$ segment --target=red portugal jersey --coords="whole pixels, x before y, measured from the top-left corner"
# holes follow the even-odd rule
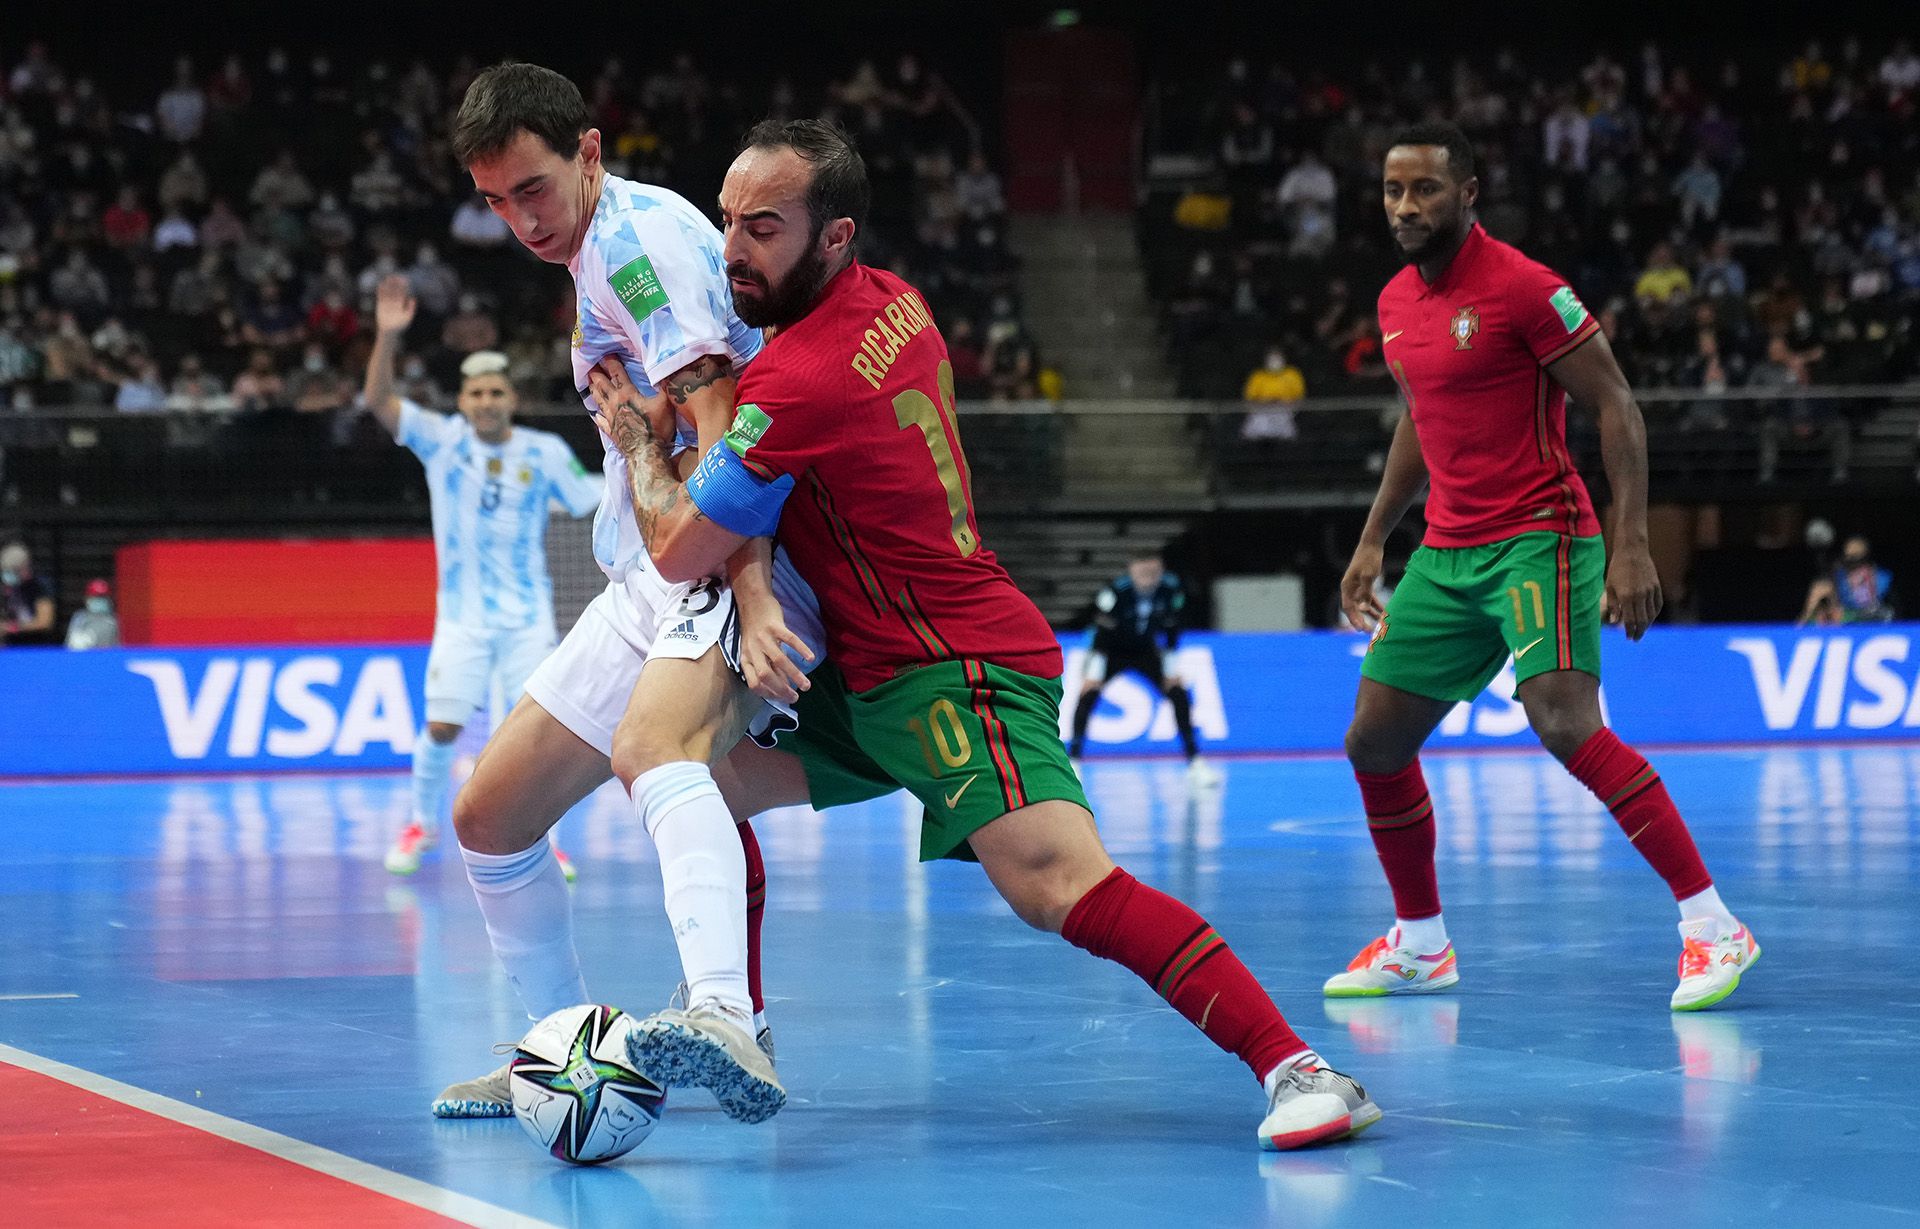
[[[970,472],[961,446],[948,351],[921,296],[896,276],[855,263],[834,278],[822,298],[803,319],[778,331],[740,377],[735,435],[744,462],[766,480],[793,479],[776,536],[820,599],[830,654],[855,692],[871,688],[905,670],[937,661],[972,658],[1047,679],[1062,674],[1062,657],[1050,626],[980,539],[972,505]]]
[[[1385,358],[1406,400],[1430,476],[1425,544],[1436,547],[1462,547],[1495,542],[1537,529],[1587,537],[1601,532],[1587,491],[1568,454],[1565,433],[1565,392],[1544,369],[1597,334],[1599,325],[1560,276],[1488,234],[1477,223],[1447,269],[1431,286],[1411,264],[1392,279],[1379,296],[1378,312]]]

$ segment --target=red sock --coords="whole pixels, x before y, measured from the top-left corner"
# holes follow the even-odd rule
[[[1431,800],[1418,757],[1407,766],[1393,774],[1372,774],[1355,771],[1371,836],[1394,896],[1396,917],[1410,921],[1438,916],[1441,912],[1435,866],[1436,831]]]
[[[750,823],[738,823],[736,827],[745,853],[747,901],[747,969],[749,993],[754,1013],[763,1012],[765,1008],[761,972],[761,931],[766,895],[766,872],[760,847]]]
[[[1713,885],[1689,832],[1656,771],[1643,757],[1619,740],[1610,729],[1602,728],[1590,737],[1566,764],[1570,773],[1602,800],[1635,847],[1665,880],[1677,899],[1685,899]]]
[[[1309,1048],[1291,1029],[1259,983],[1203,918],[1177,900],[1139,882],[1118,867],[1074,905],[1062,928],[1062,936],[1075,946],[1123,965],[1144,980],[1219,1047],[1239,1056],[1259,1079],[1282,1063]]]

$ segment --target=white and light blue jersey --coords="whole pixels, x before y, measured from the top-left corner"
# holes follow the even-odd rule
[[[427,472],[439,580],[437,619],[475,628],[517,630],[552,621],[553,598],[544,547],[550,501],[557,502],[573,516],[582,517],[599,502],[598,483],[583,468],[563,439],[551,433],[515,425],[505,442],[493,446],[481,441],[464,416],[435,413],[403,398],[395,441],[418,454]]]
[[[573,339],[573,367],[578,393],[591,412],[588,372],[609,353],[619,356],[637,389],[651,396],[661,381],[704,355],[725,355],[739,368],[759,353],[763,336],[737,318],[725,274],[722,235],[688,200],[668,190],[608,175],[579,252],[568,265],[576,286],[577,321]],[[605,485],[594,521],[594,556],[603,570],[616,583],[644,559],[645,549],[632,508],[626,459],[603,436]],[[691,443],[691,434],[683,428],[682,441]]]

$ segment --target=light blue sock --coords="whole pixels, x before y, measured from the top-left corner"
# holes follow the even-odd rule
[[[456,756],[457,739],[443,744],[433,741],[424,729],[417,736],[412,758],[413,821],[425,829],[437,829],[448,788],[451,767]]]

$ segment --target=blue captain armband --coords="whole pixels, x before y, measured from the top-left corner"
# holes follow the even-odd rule
[[[707,519],[734,533],[749,537],[772,537],[779,523],[782,507],[793,486],[792,476],[784,475],[772,481],[760,477],[740,459],[724,441],[709,449],[686,482],[692,502]]]

